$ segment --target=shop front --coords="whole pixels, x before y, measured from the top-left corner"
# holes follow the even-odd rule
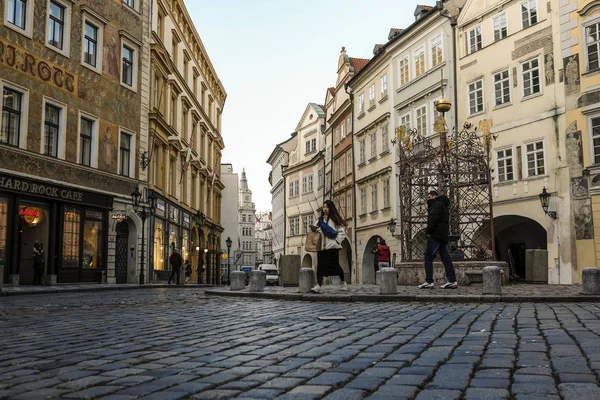
[[[107,251],[107,215],[112,206],[114,197],[69,187],[7,174],[0,174],[0,265],[4,267],[4,281],[8,283],[33,284],[33,249],[36,242],[43,251],[44,257],[44,274],[48,283],[85,282],[101,282],[103,273],[106,269]]]

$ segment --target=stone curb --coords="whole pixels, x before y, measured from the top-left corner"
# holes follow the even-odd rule
[[[600,296],[596,295],[556,296],[543,296],[535,295],[531,296],[519,295],[451,295],[445,296],[437,295],[396,295],[364,294],[317,294],[283,293],[255,292],[220,290],[206,290],[204,294],[214,296],[248,298],[255,298],[285,300],[319,302],[424,302],[431,303],[436,302],[440,303],[451,302],[474,303],[554,303],[561,302],[565,303],[584,302],[600,302]]]
[[[97,287],[92,285],[88,287],[63,288],[57,289],[47,289],[29,290],[29,289],[14,291],[6,291],[4,290],[0,291],[0,297],[5,296],[39,295],[40,294],[57,294],[74,293],[91,292],[110,291],[127,290],[150,289],[168,288],[185,289],[214,288],[214,285],[179,285],[157,284],[151,285],[142,285],[120,286],[116,286],[112,287],[108,286]]]

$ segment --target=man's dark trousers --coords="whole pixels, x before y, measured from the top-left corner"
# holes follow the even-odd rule
[[[424,255],[424,264],[426,272],[426,283],[434,283],[433,274],[433,260],[438,252],[445,269],[446,278],[448,282],[456,282],[456,277],[454,267],[452,263],[451,257],[448,251],[447,244],[441,242],[433,238],[429,237],[427,240],[427,244]]]

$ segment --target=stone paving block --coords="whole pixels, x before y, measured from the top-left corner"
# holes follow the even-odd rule
[[[78,390],[84,389],[88,387],[107,382],[111,381],[115,379],[114,377],[98,376],[89,376],[66,382],[59,384],[57,388],[62,388]]]
[[[520,394],[515,394],[512,398],[515,400],[561,400],[560,396],[558,394],[556,395],[546,394],[542,394],[518,393]]]
[[[558,394],[557,388],[554,383],[542,383],[533,385],[530,383],[514,383],[511,387],[511,392],[514,394]]]
[[[312,379],[305,383],[308,385],[323,385],[337,387],[341,384],[345,382],[350,380],[354,375],[348,373],[334,372],[324,372]]]
[[[553,368],[556,372],[561,373],[571,373],[586,374],[590,374],[591,372],[587,365],[587,361],[581,357],[552,357],[551,361],[552,361]]]
[[[330,391],[333,387],[326,385],[300,385],[291,390],[288,394],[310,394],[318,396],[322,396],[326,393]]]
[[[509,379],[503,379],[481,378],[473,378],[469,384],[469,388],[493,388],[506,389],[510,388],[510,384],[511,384]]]
[[[260,382],[239,380],[240,381],[232,381],[225,384],[219,387],[221,389],[227,389],[240,390],[244,391],[260,386],[261,384]]]
[[[301,384],[305,380],[301,378],[285,378],[277,377],[279,378],[274,378],[266,382],[258,388],[263,389],[276,389],[289,390]]]
[[[468,388],[465,395],[465,400],[508,400],[510,397],[508,390],[504,389],[499,389],[477,388]]]
[[[97,400],[132,400],[136,398],[135,396],[121,395],[108,395],[100,398]]]
[[[351,389],[347,389],[339,389],[327,395],[323,400],[361,400],[366,396],[366,392],[361,390]]]
[[[300,369],[296,370],[290,371],[280,376],[283,376],[281,377],[300,378],[309,379],[317,376],[323,372],[323,370],[317,369]]]
[[[560,383],[596,383],[597,381],[596,376],[592,374],[578,374],[562,373],[558,373]]]
[[[273,389],[265,389],[255,388],[250,390],[243,393],[243,396],[239,396],[238,398],[251,399],[271,399],[276,397],[280,395],[285,392],[283,390]]]
[[[351,381],[344,386],[347,388],[364,390],[369,391],[373,391],[385,381],[385,379],[376,377],[363,377],[359,376]]]
[[[418,391],[418,387],[414,386],[398,385],[392,385],[388,383],[382,386],[370,396],[367,398],[376,399],[396,399],[396,400],[413,398]]]
[[[134,397],[139,400],[176,400],[186,398],[189,396],[184,393],[179,392],[165,391],[159,391],[140,398]]]
[[[596,399],[600,399],[600,388],[597,384],[589,383],[561,383],[558,387],[560,393],[564,400]]]
[[[122,386],[127,387],[140,384],[146,382],[151,381],[155,379],[154,377],[148,376],[138,375],[140,376],[128,376],[114,380],[109,382],[110,385]]]
[[[211,400],[226,399],[230,399],[234,397],[241,392],[237,390],[225,390],[221,389],[219,390],[209,390],[192,396],[191,399],[200,400]]]
[[[515,373],[515,376],[520,375],[546,375],[550,376],[553,372],[551,368],[547,367],[529,367],[527,368],[522,368],[518,369]]]
[[[416,398],[416,400],[459,400],[462,394],[459,390],[452,390],[430,389],[426,389],[420,392]]]
[[[447,365],[441,366],[435,374],[432,382],[427,385],[427,389],[453,389],[464,390],[468,385],[472,370],[471,366],[461,365]]]
[[[61,396],[65,398],[82,399],[87,399],[99,397],[107,394],[116,392],[123,387],[117,386],[96,386],[84,390],[67,394]]]
[[[58,398],[62,395],[68,392],[67,390],[58,389],[54,388],[44,388],[42,389],[34,390],[8,397],[11,399],[18,400],[33,400],[51,398]],[[2,391],[0,391],[0,397],[3,398]]]

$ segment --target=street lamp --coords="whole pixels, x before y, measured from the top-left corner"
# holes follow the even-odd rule
[[[389,230],[393,237],[395,237],[396,225],[396,220],[393,218],[391,218],[391,219],[387,226],[388,230]]]
[[[137,186],[134,191],[131,195],[132,199],[132,203],[135,211],[140,217],[142,221],[142,233],[141,256],[141,263],[139,283],[141,285],[145,284],[144,271],[145,265],[144,267],[145,233],[145,221],[149,216],[154,214],[156,203],[156,196],[153,190],[148,192],[147,199],[149,206],[147,211],[145,204],[141,204],[141,210],[140,207],[140,200],[142,196]]]
[[[198,231],[198,239],[201,233],[201,229],[204,224],[205,220],[205,215],[198,209],[197,212],[194,216],[195,223]],[[199,251],[201,247],[197,246],[196,249],[198,257],[197,270],[198,275],[197,282],[198,284],[202,284],[203,276],[202,267],[203,265],[201,253]]]
[[[549,216],[553,219],[557,219],[557,215],[556,211],[548,211],[551,195],[551,194],[547,192],[546,188],[544,187],[542,191],[543,192],[539,194],[541,205],[545,214]]]
[[[227,253],[228,259],[227,258],[228,264],[228,275],[227,284],[230,285],[230,249],[232,245],[232,241],[230,237],[227,237],[226,242],[227,249]]]

